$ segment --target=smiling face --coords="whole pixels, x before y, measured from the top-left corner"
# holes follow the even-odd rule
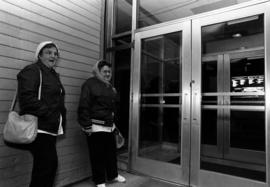
[[[39,58],[43,64],[50,68],[51,68],[55,67],[58,60],[58,56],[59,57],[57,48],[53,46],[49,47],[47,47],[45,46],[42,50],[39,55]]]
[[[109,82],[111,80],[112,74],[111,68],[108,66],[107,65],[103,66],[100,70],[100,74],[101,76],[104,80]]]

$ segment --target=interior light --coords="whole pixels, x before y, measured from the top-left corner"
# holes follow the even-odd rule
[[[259,16],[250,16],[252,17],[248,17],[235,20],[229,21],[228,20],[227,25],[231,25],[241,23],[251,21],[260,19],[259,18]]]
[[[236,33],[231,36],[234,38],[238,38],[242,37],[242,34],[240,33]]]

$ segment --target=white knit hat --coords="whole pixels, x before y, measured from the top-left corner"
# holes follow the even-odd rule
[[[55,45],[55,46],[57,50],[59,55],[59,51],[58,47],[54,42],[50,41],[45,41],[43,42],[42,42],[38,45],[35,53],[34,60],[36,63],[38,60],[38,56],[40,52],[46,45],[51,44]]]

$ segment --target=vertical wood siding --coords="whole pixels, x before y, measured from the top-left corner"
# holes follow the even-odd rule
[[[60,55],[61,59],[56,70],[60,74],[62,82],[66,90],[66,96],[65,101],[67,109],[67,125],[66,134],[58,139],[57,145],[59,161],[59,165],[56,182],[56,186],[63,186],[85,178],[91,175],[86,142],[84,136],[80,130],[77,120],[77,116],[76,112],[78,103],[81,85],[91,74],[92,66],[100,57],[102,45],[101,42],[102,33],[104,1],[99,0],[20,0],[0,0],[0,187],[21,187],[28,186],[32,164],[32,158],[29,152],[9,147],[4,144],[2,137],[3,126],[7,118],[8,112],[16,86],[16,74],[25,66],[32,63],[35,50],[37,46],[41,41],[50,40],[55,41],[60,49]]]

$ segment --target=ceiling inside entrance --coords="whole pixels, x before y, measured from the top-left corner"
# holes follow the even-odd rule
[[[202,37],[204,42],[208,42],[232,38],[238,38],[245,37],[258,34],[263,33],[263,24],[264,20],[263,15],[255,15],[257,16],[246,17],[246,18],[229,21],[203,27],[202,28]]]
[[[139,27],[142,27],[164,22],[176,19],[190,16],[205,12],[214,10],[246,2],[252,0],[139,0],[139,16],[138,23]],[[130,29],[131,21],[131,8],[132,0],[117,0],[117,27],[118,33],[128,31],[123,28]]]

